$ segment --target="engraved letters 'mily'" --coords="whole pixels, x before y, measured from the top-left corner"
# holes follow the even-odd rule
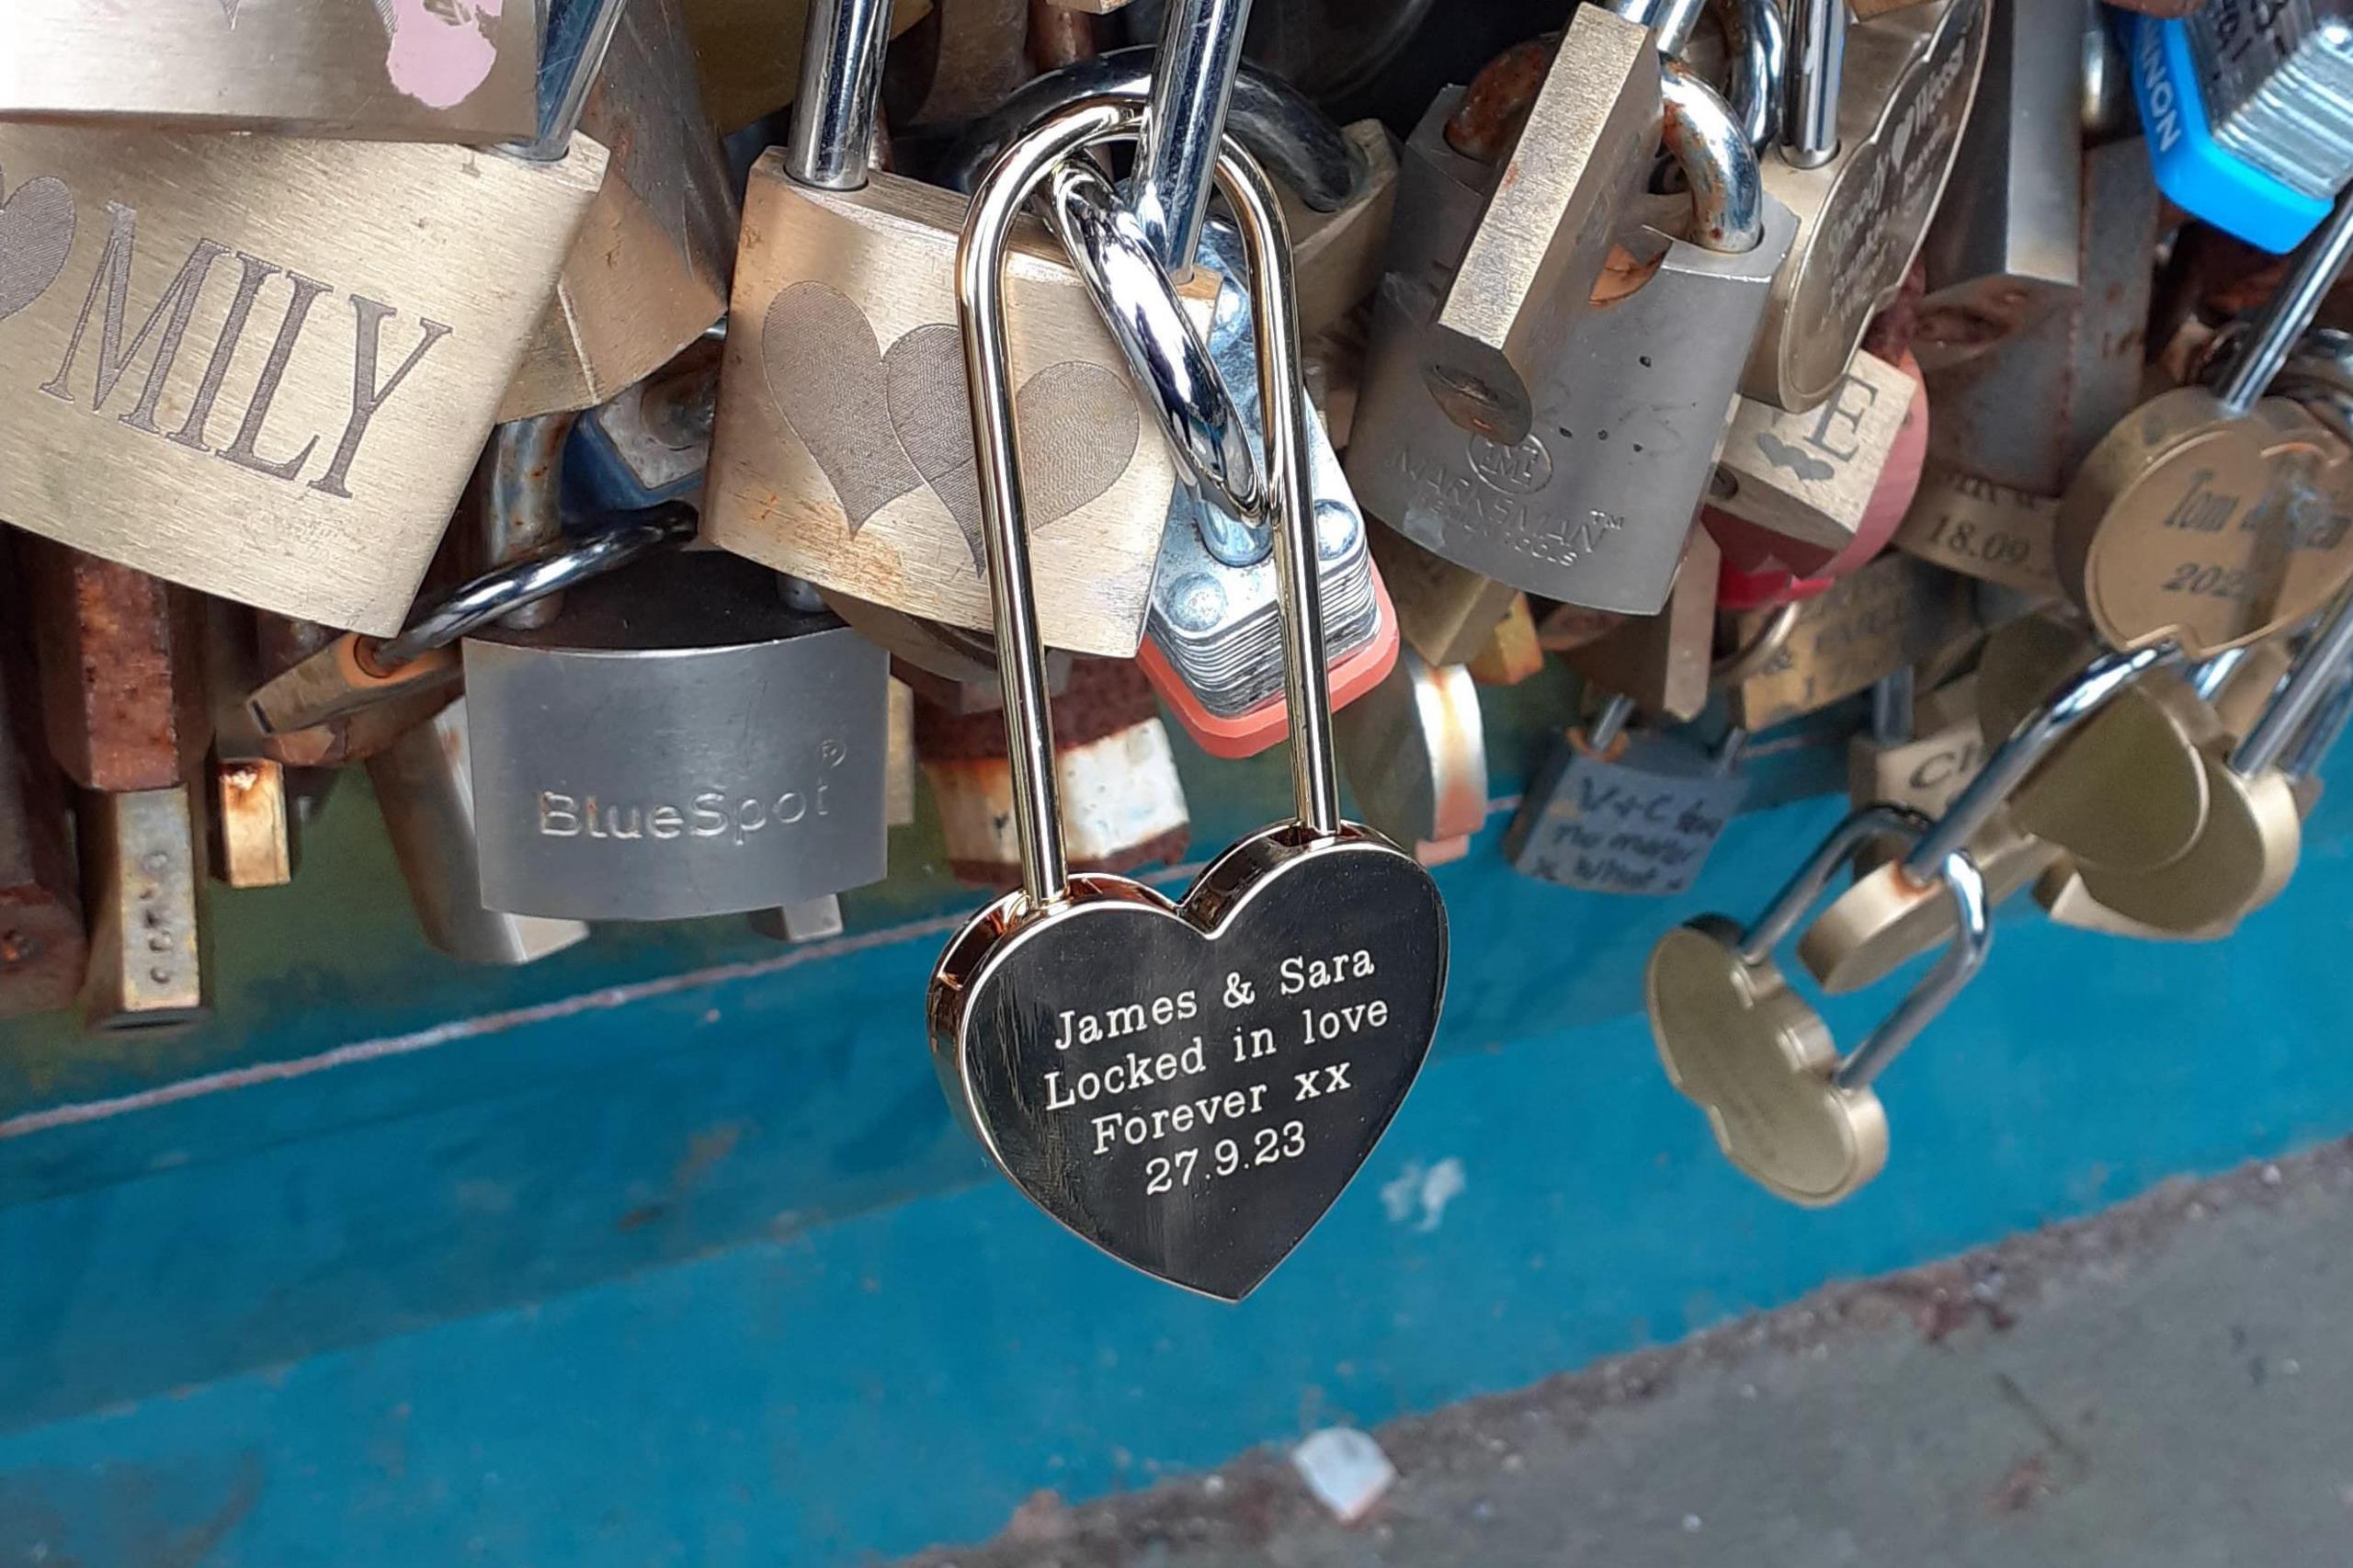
[[[275,460],[261,452],[264,426],[316,301],[334,287],[243,251],[234,253],[242,271],[184,421],[167,435],[154,420],[204,289],[227,246],[200,237],[134,334],[125,336],[136,236],[136,210],[109,201],[108,238],[62,362],[40,392],[74,404],[74,374],[95,313],[100,319],[87,406],[101,415],[152,338],[153,353],[136,400],[118,419],[121,425],[288,483],[301,483],[322,439],[316,431],[291,455]],[[377,380],[380,338],[385,321],[399,314],[391,305],[352,293],[354,342],[348,417],[327,462],[307,488],[334,498],[352,499],[347,482],[373,418],[451,327],[422,318],[419,340],[381,385]],[[228,445],[216,449],[208,442],[216,403],[267,284],[282,275],[291,288],[253,392]]]

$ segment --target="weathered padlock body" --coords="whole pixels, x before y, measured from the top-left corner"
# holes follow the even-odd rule
[[[1752,732],[1823,708],[1863,690],[1892,672],[1928,658],[1973,625],[1966,587],[1961,580],[1901,555],[1891,553],[1836,581],[1828,591],[1798,606],[1796,622],[1781,649],[1755,674],[1732,685],[1724,696],[1733,722]],[[1770,612],[1752,612],[1737,619],[1742,637],[1754,636]]]
[[[1745,396],[1737,401],[1711,485],[1710,505],[1772,533],[1834,553],[1847,547],[1861,527],[1921,386],[1903,368],[1858,349],[1827,398],[1802,415]]]
[[[580,112],[577,129],[611,151],[609,166],[499,409],[500,423],[603,403],[673,358],[725,313],[737,235],[734,193],[724,156],[699,97],[693,57],[678,0],[627,0]]]
[[[1759,159],[1765,190],[1797,213],[1800,235],[1788,267],[1779,274],[1740,389],[1744,395],[1797,413],[1813,407],[1831,394],[1873,314],[1894,298],[1944,190],[1985,54],[1987,0],[1941,0],[1877,18],[1848,30],[1837,119],[1838,154],[1822,165],[1802,169],[1772,153]]]
[[[480,143],[528,139],[536,131],[540,6],[523,0],[460,0],[455,4],[338,0],[149,0],[95,5],[86,0],[11,0],[6,49],[0,51],[0,118],[142,121],[212,131],[263,131],[285,135]]]
[[[1529,784],[1504,842],[1504,854],[1517,870],[1531,878],[1578,890],[1625,895],[1668,896],[1688,891],[1745,795],[1746,780],[1705,752],[1672,735],[1643,733],[1618,736],[1618,743],[1598,752],[1574,730],[1556,748]]]
[[[1933,462],[2035,496],[2057,497],[2091,447],[2129,413],[2141,394],[2160,208],[2145,147],[2134,138],[2083,149],[2075,264],[2080,285],[2037,307],[2032,298],[2013,300],[1997,290],[1958,290],[1926,299],[1912,347],[1923,368],[1936,417],[1929,437]]]
[[[2057,499],[2028,492],[1932,459],[1924,468],[1920,487],[1893,541],[1895,548],[1935,565],[2040,598],[2057,599],[2063,593],[2052,544],[2060,507]]]
[[[1411,218],[1392,234],[1389,275],[1376,292],[1368,359],[1350,438],[1347,472],[1365,509],[1429,551],[1518,589],[1590,608],[1642,615],[1659,610],[1672,583],[1692,512],[1711,476],[1731,385],[1750,329],[1795,231],[1787,209],[1766,202],[1764,239],[1747,253],[1715,253],[1648,229],[1634,237],[1648,258],[1626,257],[1650,275],[1631,292],[1584,307],[1547,332],[1558,358],[1530,364],[1524,387],[1535,402],[1529,434],[1509,445],[1441,417],[1424,376],[1424,347],[1438,295],[1427,280],[1444,272],[1450,257],[1446,227],[1459,222],[1454,245],[1477,220],[1477,194],[1496,173],[1447,145],[1444,128],[1461,95],[1450,91],[1435,101],[1406,144],[1400,202]],[[1709,440],[1643,438],[1659,422],[1709,432]]]
[[[746,199],[703,530],[710,541],[825,587],[954,625],[985,630],[992,619],[982,563],[978,494],[953,292],[955,249],[965,198],[882,173],[859,190],[828,192],[793,184],[774,151],[755,166]],[[1008,262],[1009,322],[1033,533],[1057,563],[1038,584],[1041,628],[1049,645],[1116,657],[1136,653],[1176,475],[1165,444],[1143,424],[1120,354],[1053,242],[1025,220]],[[1207,312],[1219,279],[1199,271],[1186,293]]]
[[[571,919],[669,920],[777,907],[867,884],[884,875],[888,655],[829,615],[792,611],[781,600],[772,574],[722,553],[670,554],[568,590],[563,615],[540,631],[489,630],[461,644],[473,734],[472,785],[483,903],[494,911]]]
[[[1366,824],[1415,853],[1426,866],[1458,858],[1467,850],[1469,837],[1483,828],[1487,807],[1487,774],[1483,722],[1475,687],[1461,665],[1432,667],[1406,650],[1377,687],[1334,715],[1334,742],[1339,762]]]
[[[458,146],[285,140],[0,123],[0,165],[12,234],[9,268],[0,275],[0,513],[19,527],[185,585],[301,618],[381,634],[397,631],[466,482],[496,406],[606,165],[604,149],[582,137],[563,162],[540,165]]]
[[[1621,221],[1650,172],[1661,119],[1657,51],[1648,27],[1597,6],[1577,7],[1553,62],[1527,112],[1521,132],[1492,176],[1474,225],[1453,250],[1456,265],[1424,315],[1429,326],[1419,372],[1449,419],[1509,448],[1543,427],[1536,388],[1565,349],[1571,330],[1599,281]],[[1444,94],[1416,129],[1415,138],[1437,134],[1459,95]]]

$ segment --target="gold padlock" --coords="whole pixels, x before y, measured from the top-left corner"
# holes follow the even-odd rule
[[[529,138],[538,127],[536,80],[540,57],[540,5],[490,0],[381,0],[371,6],[335,0],[145,0],[131,5],[89,5],[86,0],[11,0],[6,47],[0,50],[0,118],[136,120],[211,131],[267,131],[290,135],[482,143]]]
[[[561,162],[537,163],[459,146],[291,140],[0,123],[0,193],[11,222],[9,267],[0,274],[0,514],[21,528],[176,582],[296,617],[375,632],[398,630],[607,163],[603,148],[582,137]]]
[[[805,51],[820,67],[799,100],[791,147],[766,153],[750,175],[709,478],[706,540],[820,586],[954,626],[988,628],[993,615],[983,567],[977,474],[954,292],[964,197],[869,167],[876,108],[882,0],[836,0],[812,12],[825,37]],[[1122,358],[1080,280],[1042,232],[1025,222],[1007,268],[1017,414],[1032,486],[1030,525],[1057,564],[1037,585],[1043,639],[1070,651],[1129,658],[1139,647],[1176,471],[1166,444],[1147,428]],[[1186,297],[1206,313],[1220,280],[1199,268]]]
[[[700,74],[702,101],[720,132],[729,134],[794,101],[801,73],[801,50],[809,10],[830,4],[830,0],[685,0],[687,23]],[[888,34],[895,39],[931,13],[931,0],[893,0],[888,20]]]

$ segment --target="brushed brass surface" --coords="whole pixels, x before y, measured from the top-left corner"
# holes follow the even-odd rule
[[[1721,549],[1706,529],[1694,528],[1688,537],[1684,558],[1665,608],[1656,615],[1628,618],[1595,640],[1564,651],[1564,661],[1588,683],[1632,698],[1641,711],[1681,722],[1695,718],[1707,705],[1711,691]]]
[[[2211,794],[2202,750],[2222,735],[2213,715],[2177,674],[2161,669],[2145,676],[2058,744],[2052,754],[2010,797],[2008,812],[2020,830],[2061,846],[2082,866],[2151,870],[2187,853],[2206,822]],[[1984,733],[1998,744],[2096,651],[2090,637],[2073,625],[2036,616],[2012,623],[1989,637],[1977,671],[1979,709]]]
[[[1510,607],[1491,631],[1485,642],[1466,665],[1474,682],[1489,686],[1513,686],[1531,677],[1542,669],[1544,651],[1540,643],[1527,596],[1515,594]]]
[[[0,179],[10,245],[0,273],[0,515],[21,528],[186,585],[300,618],[383,634],[397,631],[472,467],[495,410],[606,165],[604,149],[581,137],[564,161],[542,165],[457,146],[236,137],[0,123]]]
[[[1894,547],[1936,565],[2039,597],[2056,598],[2063,593],[2053,554],[2053,538],[2059,508],[2058,500],[2001,484],[1932,459],[1924,467],[1920,487],[1893,539]]]
[[[1801,413],[1831,395],[1872,315],[1893,301],[1919,247],[1948,178],[1986,52],[1988,0],[1939,0],[1852,27],[1847,36],[1838,116],[1839,153],[1822,166],[1798,169],[1770,151],[1758,159],[1765,191],[1789,207],[1799,218],[1798,244],[1779,273],[1740,389],[1744,396]]]
[[[1957,933],[1956,916],[1950,893],[1941,881],[1917,882],[1904,874],[1900,858],[1892,858],[1866,872],[1824,908],[1800,938],[1797,950],[1802,963],[1828,994],[1842,994],[1872,986],[1909,961],[1950,944]],[[2061,854],[2056,846],[2020,833],[1999,814],[1971,838],[1966,847],[1983,878],[1989,910],[2031,884]]]
[[[1889,553],[1836,580],[1825,593],[1800,603],[1796,622],[1783,645],[1755,675],[1733,684],[1724,695],[1733,722],[1753,731],[1811,712],[1863,690],[1893,671],[1917,663],[1968,632],[1974,624],[1964,583],[1900,553]],[[1749,612],[1734,618],[1734,638],[1745,643],[1756,634],[1775,611]]]
[[[2105,907],[2085,888],[2081,873],[2063,858],[2048,868],[2035,887],[2035,897],[2050,918],[2059,924],[2120,937],[2154,941],[2203,941],[2225,938],[2236,929],[2235,921],[2185,932],[2168,931],[2129,918]]]
[[[746,199],[703,526],[707,540],[827,588],[955,626],[986,630],[994,621],[979,545],[980,520],[962,352],[952,289],[964,197],[882,173],[856,192],[822,191],[793,185],[774,151],[755,166]],[[1041,562],[1036,589],[1044,640],[1053,647],[1124,658],[1137,652],[1176,475],[1165,442],[1143,423],[1120,354],[1054,243],[1026,220],[1007,265],[1008,318],[1030,522]],[[1220,279],[1197,267],[1187,302],[1206,314]]]
[[[1389,528],[1374,525],[1368,535],[1372,555],[1396,611],[1400,634],[1417,655],[1433,665],[1462,664],[1476,656],[1496,624],[1519,597],[1510,586],[1440,557]]]
[[[1719,1146],[1736,1167],[1779,1197],[1808,1207],[1833,1204],[1862,1187],[1882,1169],[1889,1151],[1884,1109],[1871,1089],[1841,1089],[1832,1080],[1837,1055],[1827,1028],[1813,1009],[1794,994],[1772,961],[1745,966],[1737,955],[1738,927],[1719,916],[1707,915],[1669,931],[1653,949],[1644,976],[1654,1040],[1672,1085],[1704,1109]]]
[[[1656,51],[1647,28],[1597,6],[1580,6],[1572,16],[1564,37],[1431,323],[1425,379],[1452,421],[1509,446],[1528,437],[1536,385],[1599,280],[1622,212],[1643,184],[1657,147],[1662,111]]]
[[[0,49],[0,118],[131,119],[212,131],[267,131],[290,135],[483,143],[529,139],[537,132],[540,6],[519,0],[385,5],[358,0],[143,0],[99,5],[87,0],[9,0],[6,46]]]
[[[1762,528],[1835,552],[1848,546],[1859,528],[1915,398],[1920,394],[1919,383],[1898,366],[1859,349],[1828,397],[1813,409],[1797,415],[1752,398],[1739,398],[1722,444],[1710,504]]]
[[[702,105],[680,0],[633,0],[622,9],[602,67],[584,104],[578,130],[609,150],[610,164],[499,409],[500,423],[551,412],[584,409],[607,401],[679,354],[725,312],[736,240],[735,199],[724,156]]]
[[[2268,398],[2245,417],[2234,417],[2210,390],[2193,385],[2169,390],[2139,407],[2094,448],[2063,496],[2054,533],[2054,554],[2061,582],[2109,645],[2131,651],[2173,638],[2195,659],[2265,638],[2322,608],[2353,574],[2353,454],[2298,403]]]
[[[2200,753],[2208,778],[2210,807],[2203,825],[2187,852],[2167,865],[2146,870],[2120,870],[2079,865],[2085,892],[2100,904],[2129,920],[2181,937],[2233,924],[2275,898],[2291,877],[2300,856],[2302,818],[2298,799],[2289,780],[2273,769],[2245,778],[2227,767],[2227,744],[2217,742]]]
[[[1986,751],[1976,707],[1974,675],[1930,695],[1943,698],[1953,710],[1940,722],[1929,715],[1927,699],[1921,700],[1915,735],[1904,741],[1881,744],[1867,731],[1851,737],[1847,750],[1849,801],[1857,807],[1881,801],[1907,807],[1931,818],[1938,817],[1982,767]]]

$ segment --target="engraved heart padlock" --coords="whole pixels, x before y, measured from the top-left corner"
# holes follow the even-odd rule
[[[958,293],[1025,884],[983,911],[951,941],[931,980],[927,1011],[935,1061],[950,1100],[1000,1167],[1030,1199],[1086,1241],[1150,1275],[1215,1298],[1241,1300],[1296,1246],[1363,1165],[1422,1066],[1440,1010],[1447,964],[1446,918],[1434,881],[1413,858],[1339,812],[1321,631],[1294,281],[1278,198],[1260,166],[1229,137],[1217,171],[1245,236],[1255,301],[1265,451],[1272,490],[1297,814],[1230,847],[1177,902],[1120,876],[1068,872],[1062,846],[1040,638],[1031,579],[1001,277],[1012,219],[1058,162],[1093,145],[1136,136],[1141,99],[1102,96],[1055,112],[1006,149],[978,186],[958,255]]]

